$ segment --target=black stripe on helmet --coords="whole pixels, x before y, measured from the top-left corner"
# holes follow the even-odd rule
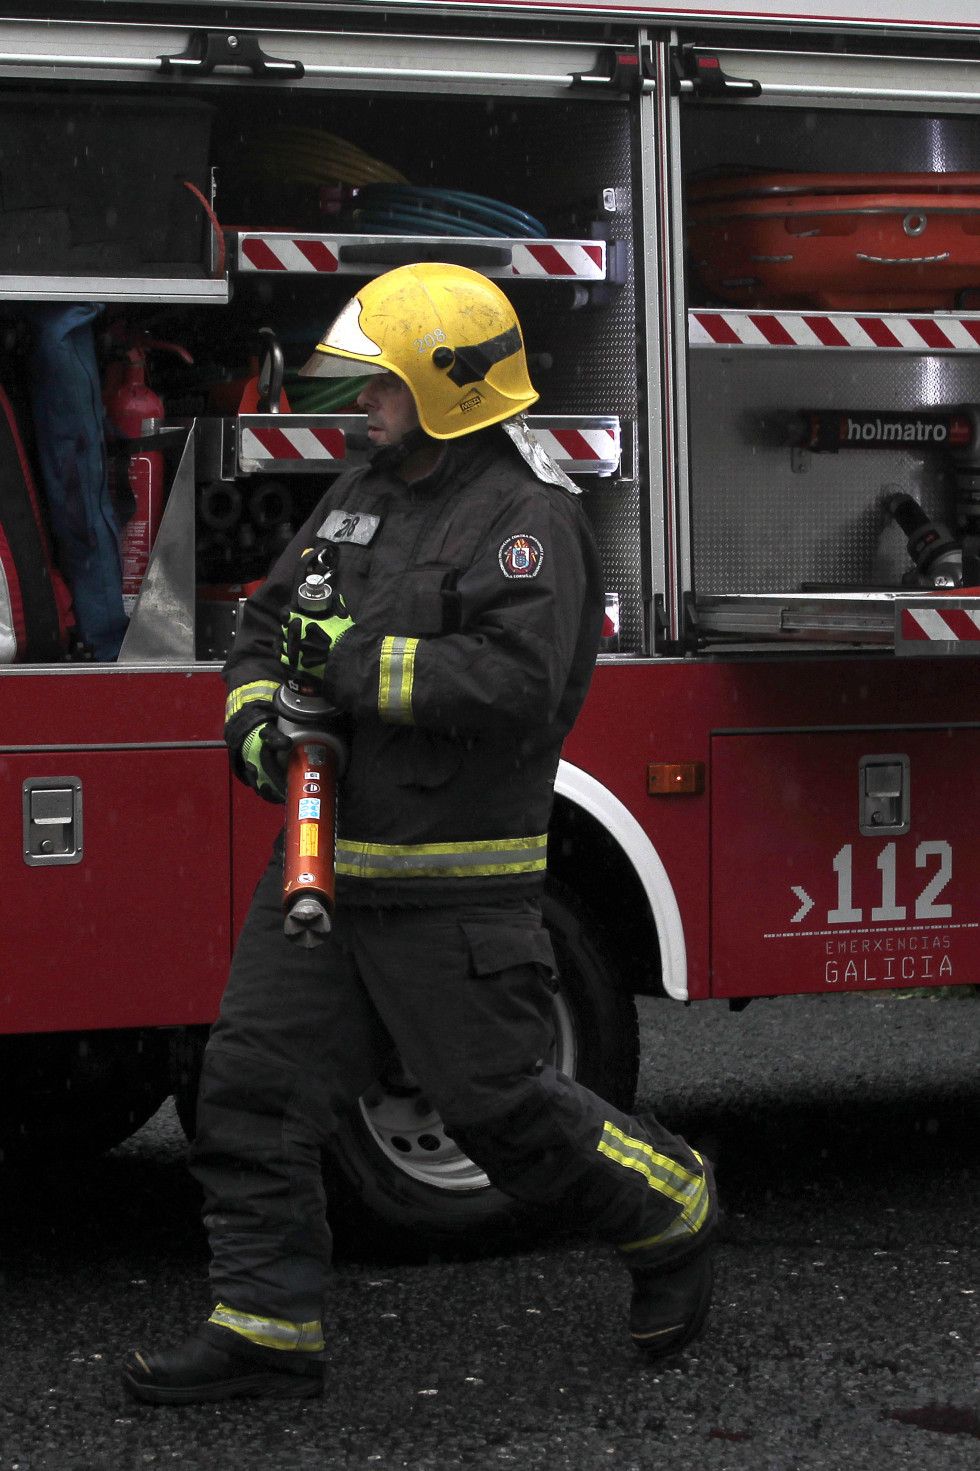
[[[516,326],[482,343],[454,349],[454,361],[447,374],[448,378],[459,387],[484,380],[490,368],[495,364],[519,352],[522,345],[519,329]]]

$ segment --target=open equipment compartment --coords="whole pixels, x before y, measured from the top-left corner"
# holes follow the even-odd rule
[[[969,505],[973,429],[963,428],[958,449],[947,434],[949,414],[979,401],[980,288],[980,197],[956,194],[957,180],[980,180],[980,123],[955,103],[944,104],[939,69],[892,59],[742,53],[724,67],[761,79],[761,96],[753,102],[696,103],[681,108],[683,188],[688,204],[688,378],[691,554],[688,633],[694,647],[778,641],[923,653],[919,634],[903,635],[908,617],[935,604],[971,613],[980,603],[953,586],[941,594],[928,571],[916,577],[907,537],[885,505],[891,496],[910,496],[924,515],[968,549],[977,524]],[[975,282],[966,268],[953,291],[929,278],[950,256],[951,229],[976,244]],[[841,294],[839,264],[845,244],[855,259],[855,295]],[[804,246],[812,262],[823,231],[827,270],[798,266]],[[931,652],[968,652],[948,634],[931,644]],[[905,175],[920,187],[916,194],[895,193]],[[861,99],[845,109],[839,98],[852,89]],[[937,414],[945,424],[930,439]]]
[[[134,332],[178,343],[195,363],[150,357],[151,380],[164,410],[143,432],[163,427],[167,487],[180,486],[180,508],[169,502],[121,656],[128,663],[214,662],[225,653],[235,616],[213,628],[214,589],[227,589],[232,616],[237,590],[257,580],[324,491],[325,479],[358,455],[356,410],[305,413],[296,373],[329,321],[364,279],[403,261],[444,258],[487,270],[511,295],[524,329],[533,380],[542,397],[530,417],[547,449],[582,485],[620,615],[619,649],[643,651],[641,498],[636,446],[635,299],[632,264],[632,116],[623,98],[584,99],[514,79],[513,89],[395,81],[367,90],[310,77],[294,88],[260,77],[165,75],[86,83],[69,68],[58,86],[17,79],[3,83],[22,141],[37,127],[53,160],[66,138],[76,141],[37,198],[9,217],[9,265],[35,252],[39,271],[0,277],[0,292],[12,300],[95,300],[113,304]],[[383,215],[361,225],[358,186],[376,170],[426,190],[480,195],[540,220],[541,228],[501,239],[501,225],[476,213],[465,226],[407,236],[405,218],[388,229]],[[276,457],[254,454],[264,426],[244,420],[242,390],[262,358],[262,328],[272,328],[284,357],[286,395],[296,413],[276,415],[268,433],[306,445]],[[363,36],[364,55],[417,55],[414,38]],[[202,204],[183,185],[185,173],[215,209],[225,237],[222,257]],[[306,56],[334,55],[336,36],[304,32]],[[187,537],[187,477],[194,480],[194,538]],[[147,240],[128,238],[129,216],[139,217]],[[56,216],[67,223],[49,245],[43,236]],[[295,43],[285,32],[267,39],[270,49]],[[182,455],[174,448],[185,427],[192,443]],[[4,219],[0,212],[0,271],[4,263]],[[149,257],[174,257],[172,270]]]
[[[290,379],[328,323],[366,276],[413,259],[446,259],[487,271],[512,298],[524,331],[532,379],[541,396],[527,418],[554,457],[579,481],[601,548],[609,588],[619,594],[621,649],[642,650],[644,637],[641,587],[640,498],[635,442],[638,395],[634,341],[635,306],[631,246],[631,119],[625,103],[515,97],[440,95],[434,87],[424,94],[273,93],[260,111],[242,94],[226,90],[218,100],[214,155],[219,186],[217,206],[228,229],[235,289],[232,307],[206,326],[208,351],[224,350],[229,357],[257,340],[262,325],[274,325],[285,359],[287,395],[296,388],[293,418],[304,413],[302,387]],[[271,471],[288,477],[298,523],[323,491],[323,477],[357,454],[355,407],[295,427],[318,435],[320,463],[299,457],[290,464],[284,438],[292,429],[285,415],[274,425],[244,419],[221,426],[224,446],[214,449],[215,426],[198,421],[210,444],[203,458],[207,474],[222,479]],[[346,177],[357,178],[364,158],[402,175],[419,189],[480,195],[540,220],[544,237],[508,238],[506,221],[482,234],[478,219],[457,236],[433,227],[416,238],[406,214],[389,234],[376,214],[361,224],[362,197],[346,184],[324,187],[315,181],[339,156],[343,176],[348,146],[359,155]],[[266,431],[280,448],[261,458]],[[288,148],[298,138],[301,153],[293,170]]]

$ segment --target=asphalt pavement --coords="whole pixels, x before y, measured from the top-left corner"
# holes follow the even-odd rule
[[[176,1342],[209,1311],[206,1250],[176,1120],[168,1107],[127,1144],[95,1163],[0,1174],[4,1216],[0,1312],[0,1471],[277,1471],[281,1468],[436,1471],[514,1467],[521,1471],[852,1471],[857,1468],[951,1471],[980,1465],[980,1378],[977,1373],[980,1211],[980,996],[899,999],[873,996],[781,998],[732,1015],[723,1004],[644,1003],[641,1102],[714,1156],[726,1211],[715,1308],[704,1339],[667,1367],[645,1366],[625,1340],[626,1280],[607,1252],[574,1237],[503,1256],[408,1266],[351,1259],[337,1263],[336,1317],[328,1332],[330,1393],[322,1403],[243,1402],[173,1409],[140,1407],[123,1398],[117,1365],[129,1348]]]

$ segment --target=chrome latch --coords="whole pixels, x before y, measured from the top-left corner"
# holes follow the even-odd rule
[[[907,833],[910,826],[910,761],[906,754],[863,756],[859,762],[859,825],[861,834],[873,836],[883,832],[895,834]]]
[[[82,784],[77,777],[29,778],[22,785],[23,811],[23,855],[25,863],[31,866],[76,864],[82,859]]]

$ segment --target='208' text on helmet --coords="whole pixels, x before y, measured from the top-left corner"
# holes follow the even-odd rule
[[[423,431],[437,439],[454,439],[523,412],[539,398],[530,382],[520,327],[511,303],[493,282],[473,270],[448,264],[420,263],[396,268],[367,283],[342,309],[301,371],[306,376],[352,376],[352,372],[392,372],[402,379],[412,392]]]

